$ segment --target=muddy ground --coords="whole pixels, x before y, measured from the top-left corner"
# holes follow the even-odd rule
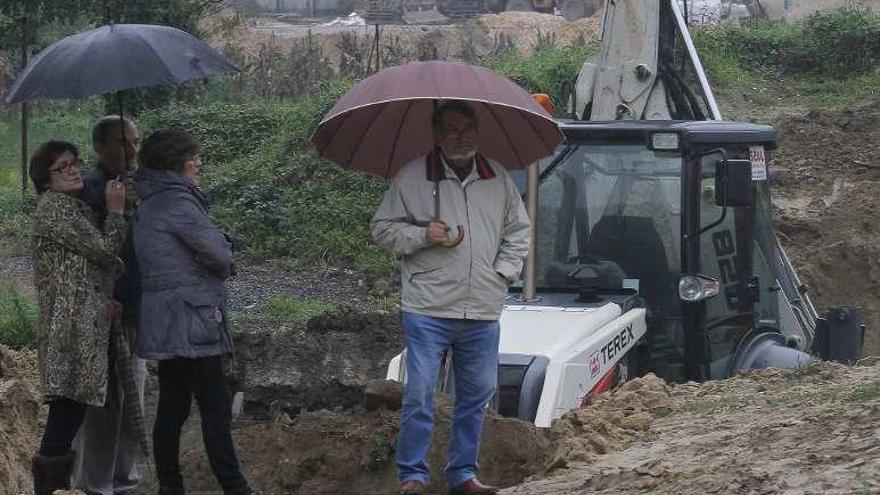
[[[694,495],[717,494],[851,495],[880,493],[880,431],[877,427],[880,416],[880,365],[849,367],[828,363],[818,363],[800,371],[760,370],[723,381],[667,387],[652,386],[650,391],[666,399],[647,409],[648,415],[633,422],[634,439],[626,449],[599,456],[582,456],[578,451],[564,468],[552,470],[548,477],[503,491],[507,495],[611,495],[660,494]],[[618,401],[628,386],[601,399],[599,405],[572,413],[553,427],[556,432],[567,423],[588,424],[594,415],[615,409],[621,422],[633,416],[630,401]],[[590,436],[576,430],[563,436],[569,443]]]
[[[776,212],[775,220],[783,246],[787,249],[803,281],[811,287],[814,300],[820,307],[841,306],[861,306],[866,312],[868,329],[864,355],[880,355],[880,209],[880,98],[847,110],[822,110],[781,119],[778,125],[782,143],[775,155],[776,165],[786,169],[774,188]]]

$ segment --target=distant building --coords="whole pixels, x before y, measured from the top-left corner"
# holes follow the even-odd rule
[[[353,10],[353,0],[240,0],[235,3],[247,10],[256,13],[274,13],[297,14],[307,17],[347,14]]]
[[[781,19],[783,18],[796,20],[804,18],[820,10],[829,10],[854,5],[862,5],[870,8],[875,12],[880,13],[880,0],[865,0],[861,1],[845,0],[761,0],[760,2],[769,19]]]

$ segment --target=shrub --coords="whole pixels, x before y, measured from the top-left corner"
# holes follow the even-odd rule
[[[703,57],[710,61],[707,65],[712,68],[714,60],[736,60],[742,67],[750,68],[762,73],[776,75],[809,74],[822,76],[849,77],[854,73],[869,71],[880,61],[880,18],[869,10],[851,7],[834,10],[816,12],[801,23],[790,23],[782,21],[754,20],[742,24],[726,23],[694,31],[695,43]]]
[[[862,72],[874,67],[880,60],[880,17],[867,8],[850,7],[842,9],[816,12],[804,22],[804,48],[803,53],[812,63],[801,61],[803,65],[822,73],[846,76],[852,72]]]
[[[580,70],[583,63],[587,58],[597,51],[598,45],[594,43],[578,46],[556,47],[549,41],[541,44],[534,54],[530,56],[519,55],[515,50],[506,50],[486,57],[482,60],[482,64],[514,81],[531,93],[539,92],[550,95],[559,113],[563,112],[566,107],[568,96],[566,86],[572,82]]]
[[[29,348],[35,348],[37,341],[36,328],[39,316],[39,312],[36,301],[22,293],[17,287],[11,284],[5,283],[0,286],[0,343],[16,349]]]

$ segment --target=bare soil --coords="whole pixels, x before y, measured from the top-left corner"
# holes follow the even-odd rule
[[[561,45],[590,42],[598,37],[599,19],[586,18],[570,23],[560,16],[531,12],[504,12],[497,14],[488,14],[460,23],[440,25],[398,24],[382,24],[379,29],[380,49],[386,56],[419,59],[429,52],[433,58],[454,60],[486,54],[499,47],[511,45],[523,53],[532,53],[541,38],[550,39]],[[269,45],[282,54],[301,46],[306,39],[311,39],[316,46],[318,57],[326,59],[333,68],[340,67],[345,52],[350,56],[358,49],[370,49],[376,35],[375,26],[325,26],[318,24],[293,24],[267,18],[248,19],[229,31],[220,32],[214,36],[213,44],[221,48],[233,46],[249,59],[258,59]],[[221,24],[222,16],[213,21],[213,25]]]
[[[37,440],[38,418],[40,410],[40,396],[38,392],[39,383],[36,368],[36,354],[32,352],[15,352],[0,344],[0,493],[23,493],[32,490],[30,470],[30,462]]]
[[[800,371],[760,370],[723,381],[667,387],[659,384],[648,384],[648,392],[665,398],[661,407],[650,408],[624,433],[633,439],[627,448],[615,452],[604,447],[604,455],[595,455],[595,442],[585,441],[583,451],[573,449],[563,456],[563,469],[552,470],[548,477],[502,491],[505,495],[604,495],[667,494],[690,495],[723,494],[847,495],[880,493],[880,430],[876,429],[880,411],[880,366],[847,367],[830,363],[818,363]],[[596,415],[617,413],[620,423],[632,410],[629,404],[617,400],[629,387],[601,398],[595,406],[574,412],[553,426],[556,433],[568,423],[591,424]],[[601,435],[602,430],[588,429],[564,436],[568,443]]]
[[[776,165],[785,169],[774,189],[777,225],[782,243],[789,253],[804,282],[808,284],[817,303],[822,307],[857,306],[866,310],[867,330],[864,355],[880,355],[880,210],[880,122],[880,98],[854,108],[843,110],[822,110],[782,118],[777,125],[781,138],[781,145],[775,156]]]
[[[358,495],[392,493],[397,484],[393,458],[398,430],[398,412],[383,408],[371,411],[358,407],[346,410],[309,412],[292,419],[284,418],[274,421],[243,424],[233,432],[245,475],[265,493]],[[542,470],[547,458],[549,439],[530,424],[511,419],[492,417],[486,420],[481,456],[483,478],[490,482],[508,486],[521,482],[526,477]],[[190,427],[183,440],[187,485],[191,492],[217,491],[217,486],[204,455],[199,432]],[[441,397],[436,408],[436,426],[429,462],[435,470],[429,493],[445,493],[442,475],[450,425],[451,406],[448,399]]]

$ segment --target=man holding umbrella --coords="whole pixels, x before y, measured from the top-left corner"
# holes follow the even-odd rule
[[[392,251],[399,259],[402,278],[401,299],[406,346],[406,384],[402,406],[400,432],[396,454],[401,494],[422,494],[428,482],[429,468],[426,462],[433,424],[433,392],[444,355],[450,349],[455,380],[455,402],[446,478],[452,495],[497,493],[498,489],[484,485],[477,480],[479,443],[484,410],[496,388],[500,314],[508,285],[518,277],[529,246],[529,221],[518,191],[504,167],[477,152],[479,124],[475,110],[465,101],[447,100],[436,107],[431,121],[436,148],[426,156],[411,161],[396,175],[370,226],[376,242]]]
[[[92,494],[111,495],[133,492],[140,480],[136,464],[139,446],[138,433],[124,417],[123,401],[135,399],[139,401],[138,407],[142,408],[146,369],[145,360],[132,357],[131,363],[136,390],[126,393],[116,374],[110,374],[110,399],[104,407],[87,409],[83,423],[73,443],[73,449],[79,453],[73,471],[73,485]],[[137,152],[141,141],[135,122],[116,115],[109,115],[97,120],[92,131],[92,144],[98,160],[93,170],[84,179],[83,199],[93,209],[101,229],[107,214],[104,192],[106,183],[119,177],[126,177],[137,168]],[[114,285],[114,299],[122,304],[122,324],[130,342],[134,344],[137,330],[140,282],[130,228],[121,253],[125,266],[124,274]],[[124,214],[130,226],[137,200],[131,178],[126,178],[126,205]]]

